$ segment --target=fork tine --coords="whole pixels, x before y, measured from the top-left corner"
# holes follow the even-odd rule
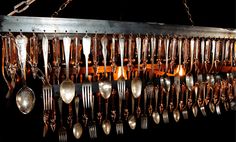
[[[85,97],[86,101],[86,108],[88,108],[88,99],[89,89],[87,84],[86,87],[86,99]]]
[[[89,97],[89,107],[91,107],[92,95],[92,85],[90,83],[89,90],[90,90]]]
[[[88,108],[88,96],[89,90],[88,89],[88,85],[86,85],[86,96],[85,94],[86,98],[85,96],[86,102],[86,108]]]
[[[45,91],[46,97],[46,110],[48,110],[48,89],[46,87]]]
[[[82,87],[82,94],[83,106],[85,109],[85,101],[84,96],[85,98],[84,94],[85,96],[85,89],[83,84]]]
[[[53,99],[52,93],[53,95],[52,91],[52,87],[50,87],[50,110],[52,110],[53,106],[52,108],[53,103],[52,101]]]
[[[125,99],[125,91],[126,85],[125,81],[123,81],[123,99]]]
[[[43,99],[43,108],[45,111],[45,97],[44,88],[43,90],[43,97],[42,95]]]

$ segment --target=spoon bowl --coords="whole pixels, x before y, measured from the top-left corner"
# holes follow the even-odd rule
[[[80,123],[78,121],[75,125],[74,123],[73,130],[73,134],[76,139],[79,139],[81,137],[83,129]]]
[[[75,95],[75,84],[69,79],[67,79],[63,81],[60,86],[60,95],[63,101],[68,104],[72,101]]]
[[[79,124],[79,119],[78,114],[79,116],[78,112],[79,114],[79,98],[80,97],[76,96],[74,101],[75,105],[76,115],[76,122],[73,127],[73,134],[76,139],[79,139],[81,136],[83,132],[83,129],[80,123]]]
[[[178,109],[175,109],[173,112],[174,119],[177,123],[180,119],[180,113]]]
[[[18,108],[23,114],[27,114],[32,111],[33,107],[34,107],[36,98],[35,99],[35,95],[33,91],[33,90],[26,86],[23,87],[17,92],[16,97],[16,103]]]
[[[107,120],[103,120],[102,125],[103,130],[106,135],[109,135],[111,130],[111,125],[110,121],[106,119]]]
[[[153,111],[152,118],[153,116],[153,121],[157,124],[161,123],[160,122],[160,115],[156,110],[154,113]]]
[[[134,115],[133,114],[129,116],[128,119],[128,123],[131,129],[134,130],[136,127],[136,119]]]
[[[131,83],[131,90],[134,97],[135,98],[136,98],[140,97],[142,89],[142,81],[138,78],[136,78],[132,80]]]
[[[104,99],[108,99],[109,98],[111,94],[112,86],[111,82],[107,81],[101,81],[103,82],[99,82],[99,90],[101,94]]]

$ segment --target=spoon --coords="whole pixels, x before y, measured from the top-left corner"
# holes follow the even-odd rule
[[[131,91],[135,99],[139,97],[140,97],[142,89],[142,82],[139,78],[140,70],[141,50],[141,39],[142,38],[138,37],[136,39],[136,46],[138,54],[138,74],[133,80],[132,78],[131,85]]]
[[[186,77],[186,85],[188,89],[187,91],[186,89],[187,93],[190,92],[190,96],[189,97],[191,98],[188,98],[188,107],[190,108],[192,104],[191,100],[192,102],[192,91],[194,82],[193,79],[193,75],[192,74],[188,74]]]
[[[110,135],[109,134],[111,130],[111,124],[109,120],[107,119],[108,111],[108,100],[111,94],[112,89],[112,85],[110,81],[105,80],[100,82],[99,83],[99,90],[102,96],[105,100],[106,115],[106,119],[103,120],[102,125],[103,130],[106,135]],[[102,50],[103,57],[104,61],[104,75],[106,79],[106,66],[107,50],[107,46],[106,48],[107,43],[107,39],[104,35],[103,38],[101,40],[103,49]]]
[[[168,110],[168,105],[169,97],[170,85],[171,83],[169,78],[165,78],[164,80],[166,93],[166,107],[164,111],[163,112],[163,119],[164,123],[169,123]]]
[[[67,104],[71,103],[71,102],[73,99],[75,95],[75,85],[72,80],[69,79],[69,63],[70,51],[71,37],[70,39],[67,35],[67,37],[64,37],[63,40],[64,50],[66,65],[66,79],[61,83],[60,88],[60,95],[63,101]]]
[[[27,114],[32,111],[33,108],[35,104],[35,99],[36,101],[35,95],[32,89],[27,86],[26,83],[26,74],[25,70],[26,66],[26,61],[27,51],[26,49],[28,41],[27,37],[21,34],[17,36],[15,40],[16,40],[17,49],[18,53],[19,61],[21,69],[21,73],[23,82],[24,84],[22,88],[17,92],[16,97],[16,103],[18,108],[23,114]]]
[[[76,139],[79,139],[81,136],[83,132],[83,129],[80,123],[79,122],[79,116],[78,118],[79,110],[79,98],[80,97],[76,96],[74,101],[75,103],[76,117],[76,122],[73,127],[73,134]]]
[[[128,118],[128,123],[131,129],[134,130],[136,127],[136,119],[134,113],[134,98],[132,95],[132,113]]]
[[[188,112],[187,108],[188,100],[188,90],[186,90],[186,87],[183,83],[181,88],[182,96],[182,100],[183,98],[184,92],[186,92],[185,106],[184,107],[182,110],[182,114],[184,119],[188,119]]]
[[[174,80],[175,82],[174,81],[175,85],[176,99],[176,106],[173,112],[174,119],[177,123],[180,119],[180,113],[178,107],[179,98],[180,88],[180,77],[179,76],[175,76]]]
[[[195,118],[196,117],[198,113],[197,101],[198,95],[198,83],[196,83],[194,87],[195,99],[194,103],[192,107],[192,111]]]
[[[106,118],[107,119],[103,120],[102,125],[103,130],[106,135],[109,135],[111,130],[111,124],[107,117],[108,113],[108,99],[105,100],[106,110]],[[104,95],[103,98],[105,98]]]
[[[159,124],[160,122],[160,115],[157,110],[158,108],[158,99],[159,87],[157,87],[159,86],[155,87],[155,110],[152,115],[153,119],[156,124]]]

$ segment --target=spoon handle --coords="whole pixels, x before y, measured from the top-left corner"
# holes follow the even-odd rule
[[[148,37],[147,34],[143,40],[143,44],[142,48],[143,46],[142,52],[143,56],[142,57],[142,62],[143,60],[142,67],[143,73],[145,73],[146,69],[147,59],[148,45]]]
[[[159,87],[157,87],[159,86],[155,87],[155,111],[157,111],[158,107],[158,99]]]
[[[75,105],[76,115],[76,122],[78,122],[78,118],[79,110],[79,98],[80,97],[76,96],[74,101]]]
[[[158,71],[160,71],[161,67],[162,62],[161,64],[162,57],[163,55],[162,56],[163,48],[162,50],[163,47],[162,46],[163,40],[161,36],[158,38],[158,47],[157,51],[158,49],[157,54],[157,60],[158,64],[157,62],[158,66]]]
[[[211,67],[209,71],[209,74],[211,72],[214,66],[215,57],[216,43],[215,39],[213,39],[212,42],[212,63]]]
[[[22,76],[24,80],[25,83],[26,80],[26,73],[25,69],[26,67],[26,63],[27,51],[26,49],[28,41],[28,38],[22,34],[18,35],[16,37],[16,42],[18,54],[20,64]]]
[[[168,55],[169,49],[169,39],[167,36],[164,40],[165,51],[166,61],[166,66],[165,71],[167,74],[168,70],[168,57],[169,53]]]
[[[128,45],[128,57],[129,55],[128,59],[129,63],[128,64],[128,70],[129,72],[132,71],[132,66],[133,52],[133,39],[132,35],[129,36]]]
[[[104,35],[101,39],[102,49],[102,53],[104,61],[104,73],[106,79],[106,64],[107,52],[107,48],[108,40],[106,36]]]
[[[151,53],[152,51],[151,56],[151,79],[153,77],[154,71],[154,55],[156,51],[156,39],[154,35],[151,39],[151,51],[152,49]]]
[[[233,48],[234,44],[232,41],[230,44],[230,57],[229,62],[230,60],[230,66],[233,67],[233,50],[234,46]]]
[[[67,36],[68,37],[64,37],[63,39],[64,51],[65,56],[66,68],[66,79],[69,79],[69,64],[70,50],[71,38]]]
[[[225,46],[225,57],[224,58],[226,63],[228,61],[229,53],[230,40],[227,40]]]
[[[144,113],[146,113],[146,108],[147,96],[147,89],[145,87],[144,92]]]
[[[132,96],[131,95],[132,99],[132,115],[134,112],[134,97]]]
[[[141,38],[140,37],[136,37],[136,46],[138,54],[138,77],[140,73],[140,68],[141,54]]]
[[[194,57],[194,44],[195,42],[193,37],[190,41],[190,71],[188,72],[191,72],[193,67]]]
[[[108,118],[108,99],[106,99],[105,101],[105,105],[106,117],[106,121]]]
[[[123,76],[124,69],[123,65],[124,66],[123,64],[124,56],[124,44],[125,40],[122,34],[119,39],[119,48],[120,52],[121,66],[121,76]]]
[[[204,57],[205,54],[205,40],[203,38],[201,41],[201,58],[202,66],[203,66],[205,61],[204,60],[205,55]]]

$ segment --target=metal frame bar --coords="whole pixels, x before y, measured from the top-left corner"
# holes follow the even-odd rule
[[[200,37],[223,38],[236,38],[236,29],[229,29],[209,27],[190,26],[182,25],[169,25],[158,23],[148,23],[130,22],[126,22],[106,20],[82,19],[60,18],[37,17],[15,16],[4,16],[0,15],[0,32],[7,32],[12,31],[10,32],[39,33],[56,33],[60,34],[69,33],[71,34],[76,33],[90,33],[105,34],[103,33],[110,34],[119,33],[128,34],[132,33],[133,34],[145,34],[168,35],[177,35],[189,37]]]

